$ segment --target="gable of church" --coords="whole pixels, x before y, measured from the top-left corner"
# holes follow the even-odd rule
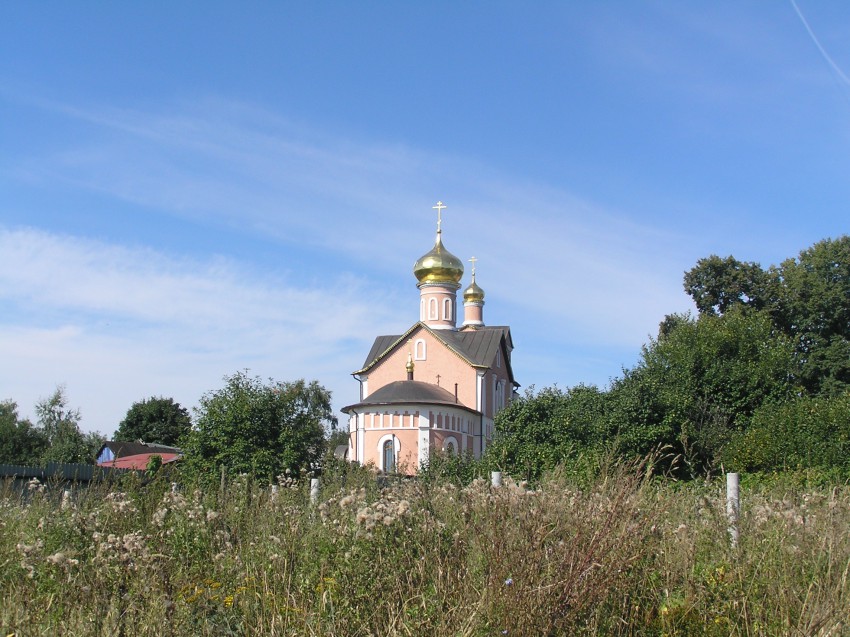
[[[496,366],[497,361],[507,368],[510,381],[514,382],[510,359],[512,344],[509,326],[491,326],[465,331],[432,330],[422,322],[418,322],[401,335],[384,335],[376,338],[362,368],[353,374],[358,375],[368,373],[399,350],[410,351],[415,361],[423,359],[421,345],[417,350],[417,343],[423,342],[427,351],[427,340],[434,341],[451,352],[471,367],[487,369]],[[403,346],[409,343],[409,350]]]

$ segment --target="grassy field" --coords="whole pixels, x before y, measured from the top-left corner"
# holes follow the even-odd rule
[[[33,483],[22,496],[7,486],[0,500],[0,630],[3,635],[372,635],[381,636],[598,635],[850,635],[850,492],[847,488],[751,487],[743,483],[739,547],[733,551],[728,542],[723,483],[684,484],[648,479],[641,466],[612,469],[580,487],[563,475],[551,475],[533,490],[512,483],[495,490],[481,480],[463,488],[448,483],[405,481],[380,490],[366,472],[336,473],[326,478],[318,505],[310,506],[307,485],[284,480],[277,494],[243,480],[203,491],[187,486],[172,494],[169,479],[84,490],[62,503],[60,495]]]

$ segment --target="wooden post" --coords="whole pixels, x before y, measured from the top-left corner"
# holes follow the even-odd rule
[[[729,525],[728,530],[730,539],[730,543],[733,549],[737,548],[738,544],[739,536],[738,522],[740,510],[739,481],[739,473],[727,473],[727,516]]]

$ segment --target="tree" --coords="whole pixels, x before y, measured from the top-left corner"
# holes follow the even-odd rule
[[[167,445],[177,445],[178,441],[191,430],[191,421],[188,411],[177,403],[172,398],[152,397],[133,404],[120,424],[114,436],[115,441],[131,441],[142,440],[146,442]]]
[[[78,409],[67,408],[67,400],[64,386],[59,386],[50,397],[41,400],[36,403],[35,409],[38,419],[38,426],[48,444],[41,458],[41,462],[93,463],[95,454],[102,443],[102,437],[98,434],[83,434],[79,428],[80,414]]]
[[[801,252],[797,259],[789,259],[782,263],[780,271],[783,285],[782,314],[785,329],[795,337],[803,384],[810,392],[838,395],[850,388],[850,235],[834,240],[824,240]]]
[[[746,307],[767,312],[776,326],[794,341],[799,380],[808,393],[838,395],[850,388],[850,236],[845,235],[837,239],[825,239],[800,252],[799,256],[765,270],[755,263],[740,262],[731,256],[723,259],[715,255],[699,260],[696,266],[684,275],[684,287],[694,300],[701,315],[722,315],[734,308]]]
[[[700,314],[721,315],[732,307],[745,306],[757,309],[765,309],[775,305],[774,295],[777,280],[774,273],[764,271],[759,264],[752,262],[742,262],[731,256],[724,258],[713,255],[698,261],[695,267],[684,275],[684,289],[693,299]]]
[[[664,322],[659,337],[644,346],[640,363],[612,386],[607,414],[611,431],[617,433],[624,451],[640,455],[647,453],[659,445],[668,444],[683,455],[696,471],[711,469],[718,454],[734,432],[746,429],[754,412],[765,403],[784,401],[795,394],[793,348],[791,340],[776,328],[766,313],[739,307],[727,310],[722,316],[707,314],[694,319],[687,316],[668,317]]]
[[[603,432],[599,428],[604,410],[605,395],[594,386],[580,385],[564,391],[556,387],[546,388],[535,394],[533,388],[529,388],[524,395],[516,399],[496,416],[496,432],[492,443],[487,450],[488,461],[515,476],[536,479],[544,472],[573,457],[581,451],[597,447],[604,439]]]
[[[47,440],[40,430],[36,429],[29,420],[19,418],[17,411],[17,404],[10,400],[0,402],[0,463],[18,465],[35,465],[40,463],[41,457],[47,445]]]
[[[784,404],[771,404],[763,406],[754,414],[750,427],[736,437],[723,453],[724,461],[729,468],[740,471],[772,471],[806,469],[816,469],[837,473],[841,480],[847,480],[850,475],[850,392],[837,396],[803,396]]]
[[[187,437],[184,452],[188,467],[193,471],[215,473],[223,466],[230,474],[249,473],[262,480],[271,480],[287,469],[293,470],[308,469],[321,458],[325,447],[325,424],[335,430],[336,420],[331,409],[331,393],[314,381],[277,382],[271,379],[266,384],[258,377],[249,377],[247,372],[239,372],[225,379],[225,388],[204,394],[196,411],[196,424]]]

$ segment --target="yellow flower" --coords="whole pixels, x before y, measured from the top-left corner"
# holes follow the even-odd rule
[[[233,595],[229,595],[224,598],[223,602],[224,606],[229,608],[232,607],[234,601],[234,597]]]

